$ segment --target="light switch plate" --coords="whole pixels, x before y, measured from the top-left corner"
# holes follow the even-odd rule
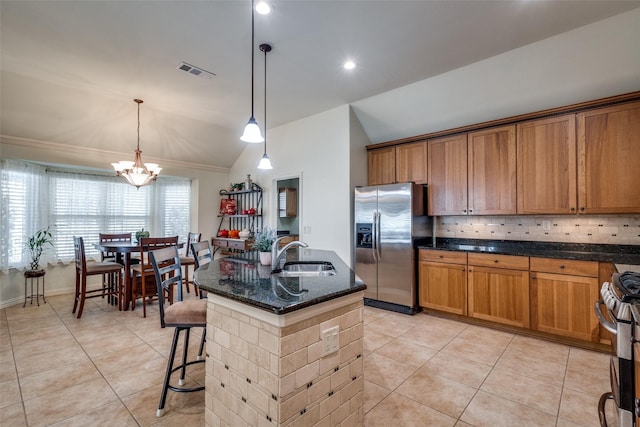
[[[339,350],[339,326],[335,326],[321,332],[322,350],[322,357],[333,353]]]

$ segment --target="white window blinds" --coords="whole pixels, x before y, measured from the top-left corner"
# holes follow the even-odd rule
[[[73,171],[47,170],[40,166],[2,160],[2,253],[1,264],[3,271],[13,268],[22,268],[28,264],[28,254],[22,252],[23,238],[51,224],[55,242],[54,250],[48,250],[41,260],[52,262],[69,262],[73,260],[73,235],[85,237],[85,246],[88,257],[99,257],[92,243],[97,242],[99,233],[111,233],[134,232],[143,228],[155,236],[169,236],[178,235],[183,241],[190,229],[191,181],[185,178],[161,177],[151,185],[137,189],[117,177]]]

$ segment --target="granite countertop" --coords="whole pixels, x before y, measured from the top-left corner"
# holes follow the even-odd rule
[[[640,265],[640,245],[626,245],[592,244],[527,241],[518,241],[471,239],[443,238],[437,238],[435,248],[430,241],[419,242],[418,249],[429,249],[512,255],[594,261],[602,261],[617,264]]]
[[[281,263],[292,261],[327,261],[332,263],[336,271],[336,275],[320,277],[277,277],[271,275],[271,266],[261,266],[256,252],[247,252],[239,256],[216,259],[194,272],[194,280],[202,290],[266,310],[279,315],[295,311],[366,289],[366,286],[340,258],[335,252],[331,251],[302,248],[292,248],[287,251],[286,258]]]

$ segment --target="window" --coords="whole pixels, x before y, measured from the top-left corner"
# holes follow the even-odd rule
[[[21,268],[28,264],[28,254],[23,252],[24,238],[51,224],[54,235],[54,249],[45,253],[49,262],[70,262],[74,259],[73,235],[84,236],[88,257],[98,257],[98,253],[91,244],[97,242],[99,232],[109,233],[134,232],[143,228],[158,236],[186,236],[190,229],[191,180],[183,178],[160,177],[151,185],[137,189],[117,177],[73,171],[50,169],[28,163],[2,160],[2,235],[1,239],[2,251],[1,265],[3,271],[13,268]]]

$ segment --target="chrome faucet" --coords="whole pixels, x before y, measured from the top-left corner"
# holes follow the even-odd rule
[[[284,235],[283,237],[277,238],[274,242],[272,248],[272,262],[271,266],[272,268],[272,272],[276,268],[279,263],[281,257],[285,255],[287,250],[292,247],[308,247],[307,243],[300,241],[293,241],[285,245],[282,249],[278,249],[279,243],[282,239],[289,237]]]

